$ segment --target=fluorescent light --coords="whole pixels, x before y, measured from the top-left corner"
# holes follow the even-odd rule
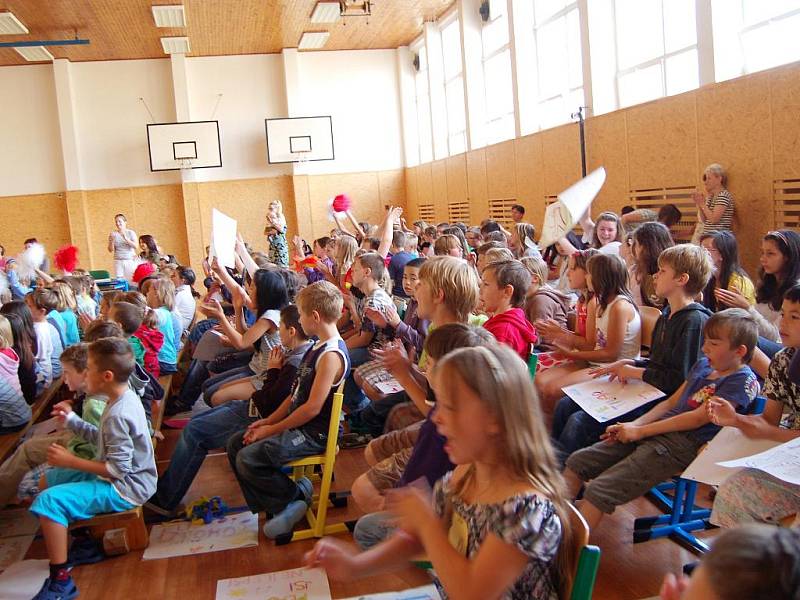
[[[340,5],[338,1],[321,1],[317,3],[311,16],[311,23],[334,23],[338,21],[340,17]]]
[[[161,37],[161,43],[165,54],[187,54],[190,52],[189,37]]]
[[[52,61],[54,57],[44,46],[36,46],[34,47],[14,47],[13,49],[22,56],[25,60],[33,62]]]
[[[156,26],[162,28],[186,28],[186,22],[185,11],[183,5],[160,5],[151,7],[153,16]]]
[[[28,34],[29,30],[15,17],[13,13],[5,11],[0,13],[0,35],[11,35]]]
[[[318,49],[324,46],[329,36],[329,32],[304,32],[299,42],[298,49],[306,50],[307,49]]]

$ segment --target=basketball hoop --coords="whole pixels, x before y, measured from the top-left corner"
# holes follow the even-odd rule
[[[181,179],[184,181],[188,181],[193,180],[193,171],[195,159],[189,158],[178,158],[177,160],[181,174]]]
[[[295,161],[299,164],[303,164],[307,163],[310,157],[311,150],[302,149],[304,150],[295,150],[291,153],[297,160]]]

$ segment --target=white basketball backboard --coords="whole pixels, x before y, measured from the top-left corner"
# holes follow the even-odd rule
[[[184,168],[206,168],[222,166],[219,128],[218,121],[199,121],[197,122],[161,123],[147,125],[148,145],[151,171],[177,170]]]
[[[269,164],[296,162],[331,160],[335,158],[333,141],[332,118],[328,116],[300,117],[265,119],[267,142],[268,160]]]

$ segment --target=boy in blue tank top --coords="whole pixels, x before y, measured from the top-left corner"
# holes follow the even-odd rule
[[[293,460],[323,452],[326,444],[334,393],[347,376],[350,368],[347,348],[335,325],[342,313],[343,299],[341,292],[329,282],[319,281],[303,289],[297,297],[301,325],[307,334],[319,340],[308,350],[300,364],[291,393],[271,415],[253,423],[245,430],[233,435],[227,445],[228,456],[249,508],[255,513],[265,511],[271,517],[264,526],[264,534],[272,539],[291,532],[295,524],[303,518],[311,501],[313,489],[310,481],[304,477],[294,482],[282,470],[282,466]]]

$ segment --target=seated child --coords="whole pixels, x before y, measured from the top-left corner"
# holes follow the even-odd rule
[[[782,319],[780,325],[780,335],[785,348],[777,353],[771,361],[763,392],[767,400],[763,413],[759,415],[743,415],[736,413],[729,403],[720,399],[714,399],[708,405],[711,421],[718,425],[738,427],[748,438],[772,440],[783,443],[800,437],[800,385],[792,381],[788,374],[790,362],[798,355],[797,350],[800,346],[800,283],[785,292],[782,308]],[[722,483],[714,500],[711,522],[722,527],[734,527],[743,523],[754,522],[800,526],[800,486],[776,478],[762,471],[748,468],[736,472]]]
[[[316,336],[319,340],[304,354],[292,391],[275,411],[265,418],[250,424],[247,429],[233,435],[227,443],[228,456],[249,508],[254,512],[264,511],[274,516],[263,527],[266,536],[272,539],[291,532],[295,524],[303,518],[312,498],[312,484],[306,477],[294,482],[282,470],[283,465],[292,460],[324,451],[330,422],[334,393],[347,377],[349,366],[347,349],[336,328],[336,323],[342,313],[343,299],[341,292],[332,283],[319,281],[301,290],[296,298],[300,316],[300,324],[308,336]]]
[[[652,337],[650,358],[644,360],[624,359],[593,371],[596,377],[608,374],[620,380],[641,379],[659,389],[667,396],[672,395],[686,378],[689,372],[700,356],[703,326],[711,314],[710,310],[694,300],[711,276],[711,262],[705,250],[693,244],[683,244],[663,250],[659,258],[659,269],[654,277],[655,293],[668,301],[655,325]],[[553,418],[553,437],[563,458],[577,450],[597,442],[607,426],[617,421],[600,423],[584,411],[570,398],[565,396],[557,404]],[[651,408],[649,404],[617,419],[623,421],[633,420]]]
[[[148,305],[155,311],[158,319],[158,330],[163,334],[163,344],[158,354],[159,370],[161,374],[177,373],[177,359],[180,342],[180,337],[176,333],[172,311],[174,306],[174,284],[166,278],[155,278],[145,287]]]
[[[80,336],[76,314],[77,306],[76,300],[71,286],[65,281],[57,280],[51,284],[51,288],[55,293],[58,298],[58,302],[56,308],[65,326],[64,331],[64,346],[65,348],[80,341]]]
[[[122,328],[132,346],[137,361],[153,378],[158,378],[160,374],[158,355],[164,341],[164,336],[158,329],[158,318],[155,312],[147,306],[143,296],[136,292],[129,292],[128,295],[135,295],[134,299],[137,303],[123,301],[115,302],[109,312],[109,319],[119,324]]]
[[[800,530],[767,527],[763,525],[748,525],[724,532],[714,539],[711,550],[703,556],[700,564],[693,572],[690,580],[684,576],[677,578],[670,573],[666,576],[661,589],[661,600],[792,600],[796,600],[800,582]]]
[[[21,388],[18,371],[20,362],[19,357],[13,348],[14,342],[13,332],[8,319],[0,314],[0,434],[15,432],[25,427],[31,419],[31,409],[26,401]]]
[[[63,347],[60,334],[55,325],[48,321],[48,314],[54,310],[57,302],[54,292],[45,288],[39,288],[24,297],[31,314],[37,341],[36,361],[37,365],[37,396],[50,386],[53,380],[61,376],[61,366],[59,360]]]
[[[715,397],[722,397],[735,405],[737,413],[746,411],[758,392],[758,384],[755,376],[747,364],[753,354],[758,335],[756,321],[743,309],[727,309],[710,317],[704,327],[703,357],[694,365],[685,382],[678,390],[644,415],[629,423],[620,423],[609,426],[601,441],[568,457],[565,474],[571,493],[575,496],[585,481],[587,485],[579,508],[592,529],[601,521],[603,514],[611,514],[617,507],[641,496],[653,486],[681,472],[693,461],[701,447],[713,438],[720,428],[710,421],[705,403]]]
[[[175,311],[179,317],[181,326],[181,332],[188,330],[195,318],[196,306],[196,302],[195,295],[199,296],[193,288],[196,278],[194,271],[190,268],[185,266],[178,266],[170,278],[175,286]]]
[[[484,311],[492,315],[483,325],[498,341],[511,347],[526,363],[536,340],[536,331],[533,326],[527,319],[522,308],[530,281],[530,276],[527,270],[517,259],[489,263],[483,271],[480,295]]]
[[[136,364],[129,344],[125,339],[99,339],[89,346],[86,387],[87,393],[104,395],[109,399],[97,427],[87,424],[67,406],[62,406],[58,416],[68,429],[96,445],[98,452],[96,461],[77,457],[64,447],[56,444],[49,446],[46,460],[53,468],[44,477],[44,488],[32,505],[31,512],[38,516],[48,551],[50,574],[36,597],[42,599],[75,598],[78,594],[67,559],[67,528],[71,522],[92,518],[98,514],[129,510],[146,501],[155,490],[157,477],[153,449],[142,405],[134,393],[128,389],[128,379]]]
[[[520,261],[530,274],[530,282],[525,301],[525,311],[527,319],[532,323],[539,321],[553,321],[559,328],[568,329],[568,317],[571,307],[571,300],[570,296],[549,285],[547,279],[549,271],[548,265],[542,258],[530,257],[523,257]],[[543,340],[539,340],[540,345]]]
[[[454,350],[438,362],[432,376],[438,408],[434,423],[446,439],[445,450],[456,468],[436,483],[432,500],[414,487],[396,491],[388,507],[395,517],[398,529],[388,540],[358,555],[352,546],[333,538],[321,539],[306,557],[306,565],[324,567],[332,580],[345,580],[406,568],[411,559],[423,553],[432,561],[436,584],[443,592],[442,597],[506,598],[542,600],[568,596],[575,570],[574,539],[563,483],[543,424],[544,420],[526,365],[511,348],[497,344]]]
[[[159,478],[156,493],[145,506],[161,516],[176,517],[181,500],[188,490],[208,451],[224,446],[230,437],[255,421],[270,415],[285,399],[291,392],[301,360],[312,344],[300,324],[299,310],[296,305],[289,305],[281,309],[279,331],[281,346],[273,347],[262,387],[254,392],[249,400],[234,400],[220,405],[193,417],[183,430],[166,470]]]
[[[0,306],[0,313],[7,318],[13,335],[13,349],[19,358],[18,376],[22,393],[26,401],[29,405],[34,403],[37,397],[36,388],[37,373],[36,352],[36,337],[30,310],[23,300],[15,300]]]

